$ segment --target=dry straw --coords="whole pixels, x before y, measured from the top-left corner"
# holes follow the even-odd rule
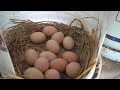
[[[79,57],[78,61],[81,66],[82,66],[82,70],[79,75],[76,79],[81,79],[85,77],[91,69],[91,68],[97,64],[96,60],[99,47],[98,49],[98,47],[99,39],[101,38],[97,37],[97,32],[99,29],[98,25],[97,23],[97,27],[92,30],[92,32],[88,32],[87,29],[86,25],[84,24],[82,20],[75,19],[70,23],[72,24],[68,25],[61,23],[50,21],[35,22],[28,20],[23,20],[11,19],[12,23],[17,24],[13,26],[6,29],[4,33],[5,40],[9,51],[10,53],[11,58],[17,75],[21,77],[22,78],[24,78],[23,72],[28,68],[31,67],[25,62],[24,58],[24,54],[25,52],[28,48],[32,48],[34,49],[39,53],[47,49],[45,47],[45,42],[41,44],[36,44],[30,41],[29,36],[32,33],[38,31],[42,31],[42,30],[45,26],[50,25],[55,27],[59,30],[57,31],[62,31],[65,35],[66,36],[70,36],[74,39],[75,43],[75,45],[73,49],[71,51],[75,52]],[[61,73],[61,75],[62,79],[66,79],[70,78],[66,75],[65,71],[64,73]],[[76,20],[80,25],[80,27],[77,27],[72,25]],[[8,75],[14,78],[19,79],[13,75]],[[47,38],[48,41],[51,38]],[[63,48],[62,44],[60,47]],[[87,16],[86,18],[88,18]],[[96,21],[98,21],[97,19]],[[59,54],[58,55],[59,57]]]

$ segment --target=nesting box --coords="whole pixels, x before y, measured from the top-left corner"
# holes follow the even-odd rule
[[[30,20],[35,22],[46,21],[52,21],[60,23],[61,22],[69,25],[73,19],[74,20],[76,18],[82,20],[85,25],[87,26],[86,30],[90,32],[97,32],[97,35],[99,39],[98,49],[94,52],[97,52],[95,59],[97,62],[100,55],[100,52],[102,45],[103,42],[106,34],[108,25],[111,23],[111,18],[110,20],[111,14],[111,12],[106,11],[8,11],[10,12],[5,11],[1,11],[0,14],[0,18],[1,22],[0,27],[2,32],[1,33],[7,28],[11,26],[13,26],[16,24],[9,23],[9,19],[15,19],[26,20]],[[6,49],[6,52],[2,51],[0,51],[0,57],[2,57],[2,59],[0,59],[0,64],[3,64],[1,65],[0,66],[0,70],[1,72],[15,74],[15,71],[11,61],[9,53],[7,49],[6,45],[4,45]],[[85,78],[87,79],[91,79],[95,71],[96,66],[95,65],[87,75]],[[79,22],[74,22],[73,25],[79,27],[80,27],[78,23]],[[97,25],[97,31],[92,30],[95,28],[96,28]],[[7,54],[8,58],[7,58],[5,54]],[[1,39],[1,40],[5,41],[2,39]],[[3,46],[2,44],[1,46]]]

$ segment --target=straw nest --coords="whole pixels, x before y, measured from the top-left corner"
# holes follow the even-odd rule
[[[50,25],[56,27],[58,30],[59,31],[63,32],[65,36],[70,36],[74,39],[75,45],[73,49],[70,51],[77,53],[79,57],[78,63],[82,66],[82,71],[78,77],[75,78],[80,79],[85,78],[88,73],[95,64],[96,66],[96,59],[98,51],[99,36],[98,38],[97,35],[97,31],[99,30],[98,27],[94,28],[91,33],[86,30],[87,29],[86,25],[83,22],[83,21],[76,19],[73,20],[70,25],[67,25],[63,23],[53,22],[55,21],[49,21],[35,22],[28,20],[21,20],[11,19],[12,23],[15,24],[15,25],[6,29],[4,33],[5,40],[11,57],[13,64],[14,67],[16,72],[16,75],[23,78],[23,73],[29,66],[24,59],[24,55],[25,51],[29,48],[31,48],[35,49],[39,53],[47,49],[45,47],[45,42],[41,44],[36,44],[30,41],[29,36],[32,33],[37,31],[41,31],[45,26]],[[72,25],[76,20],[80,25],[80,27],[77,27]],[[61,77],[65,79],[67,79],[68,78],[65,73],[61,73]],[[49,39],[48,37],[47,40]]]

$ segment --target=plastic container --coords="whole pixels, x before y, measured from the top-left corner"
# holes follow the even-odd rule
[[[99,15],[99,22],[102,29],[101,30],[101,36],[99,46],[99,51],[98,56],[96,60],[98,60],[101,49],[103,43],[107,30],[108,25],[110,24],[109,22],[111,21],[110,17],[111,12],[107,11],[106,12],[104,11],[1,11],[0,14],[0,27],[1,29],[6,28],[11,26],[12,24],[9,23],[9,19],[19,19],[26,20],[28,19],[34,21],[52,21],[61,22],[66,24],[70,24],[73,19],[76,18],[80,19],[86,17],[91,17],[98,18]],[[92,29],[97,24],[96,20],[92,19],[85,19],[87,23],[89,29],[87,29],[91,31],[91,27]],[[92,68],[92,69],[87,76],[86,79],[92,79],[93,76],[95,72],[96,66]],[[78,26],[77,24],[74,25]],[[100,65],[102,64],[100,63],[99,63]],[[100,72],[101,68],[99,71]],[[99,37],[99,34],[98,35]]]
[[[105,57],[110,59],[111,60],[115,61],[120,62],[120,15],[118,11],[114,11],[111,18],[113,18],[113,22],[112,20],[113,24],[112,22],[110,26],[109,24],[107,35],[106,33],[106,39],[105,37],[104,43],[102,49],[102,55],[105,56]]]

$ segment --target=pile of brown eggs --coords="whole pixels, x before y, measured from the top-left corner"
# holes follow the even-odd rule
[[[64,36],[64,33],[62,32],[58,32],[58,31],[55,27],[51,26],[45,26],[41,32],[33,32],[30,36],[30,40],[34,43],[38,44],[42,44],[46,39],[46,37],[50,37],[51,39],[46,42],[46,46],[45,46],[47,50],[42,52],[39,55],[34,49],[30,49],[26,50],[25,55],[25,59],[26,61],[31,67],[25,70],[24,74],[24,78],[27,79],[61,79],[61,77],[60,73],[65,72],[66,72],[66,75],[70,78],[74,78],[79,75],[79,74],[81,71],[81,67],[79,63],[77,62],[78,58],[77,54],[71,51],[74,47],[74,41],[72,37],[68,36]],[[64,45],[63,46],[65,50],[66,51],[62,52],[60,57],[56,57],[58,56],[56,54],[60,53],[60,45]]]

